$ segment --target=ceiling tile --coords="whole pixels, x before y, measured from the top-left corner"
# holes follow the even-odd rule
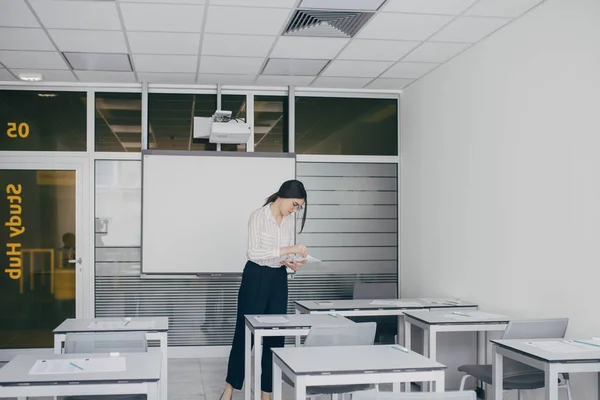
[[[8,70],[4,69],[0,69],[0,81],[14,81],[15,79],[10,73]]]
[[[0,14],[0,26],[9,27],[40,27],[40,26],[36,19],[24,0],[0,0],[0,10],[3,10]]]
[[[67,70],[70,69],[58,52],[45,52],[23,51],[0,51],[0,61],[8,68],[35,69],[62,69]]]
[[[120,30],[121,26],[116,6],[114,2],[102,1],[71,1],[57,0],[53,1],[43,0],[29,0],[31,4],[44,26],[48,28],[87,29],[110,30]]]
[[[141,73],[138,73],[138,78],[139,82],[159,83],[166,84],[191,84],[195,83],[195,73],[162,73],[145,72]]]
[[[504,0],[500,1],[496,0],[481,0],[466,12],[465,15],[507,17],[514,18],[519,16],[530,9],[543,1],[544,0]]]
[[[199,74],[197,79],[197,83],[202,84],[216,84],[220,83],[224,85],[251,85],[254,81],[257,75],[241,75],[207,74]]]
[[[169,54],[192,55],[198,55],[201,34],[197,33],[174,33],[152,32],[128,32],[127,35],[132,53],[145,54]]]
[[[379,78],[370,83],[367,88],[373,89],[392,90],[402,89],[409,84],[415,80],[413,79],[404,79],[398,78],[400,79],[386,78]]]
[[[379,75],[393,64],[393,62],[371,61],[360,61],[338,60],[332,61],[321,75],[324,76],[351,77],[375,77]]]
[[[386,4],[381,11],[386,12],[420,13],[429,14],[437,14],[456,15],[460,14],[478,0],[387,0]]]
[[[503,18],[493,18],[487,17],[483,18],[471,17],[459,17],[430,38],[431,41],[448,42],[476,43],[485,37],[512,20]]]
[[[385,0],[302,0],[298,8],[317,9],[344,10],[352,10],[373,11],[378,10]]]
[[[11,69],[12,72],[18,76],[18,74],[30,74],[32,73],[41,74],[44,82],[73,82],[78,81],[70,70],[52,70],[30,69]]]
[[[54,46],[46,34],[43,29],[19,28],[0,28],[0,50],[44,50],[51,51],[55,50]]]
[[[100,71],[74,71],[78,77],[80,81],[87,82],[97,82],[102,83],[106,82],[111,83],[133,83],[137,82],[137,81],[133,72]]]
[[[292,76],[317,76],[330,61],[327,59],[320,60],[316,59],[284,59],[271,58],[267,62],[263,71],[262,74],[267,75]]]
[[[408,78],[417,79],[424,75],[439,65],[441,64],[436,63],[424,63],[404,62],[400,62],[395,65],[385,72],[381,77],[386,78]]]
[[[211,5],[234,6],[262,7],[285,8],[290,8],[294,7],[296,0],[250,0],[252,1],[244,0],[211,0],[210,3]]]
[[[154,72],[177,73],[195,73],[197,65],[197,56],[179,55],[146,55],[134,54],[133,58],[135,70],[141,72]]]
[[[278,35],[283,28],[290,14],[290,10],[285,9],[267,8],[237,7],[223,7],[209,6],[205,31],[207,33],[254,34],[255,35]]]
[[[122,32],[116,31],[73,30],[48,29],[48,32],[60,50],[60,51],[79,52],[114,53],[126,53],[128,52],[125,40]]]
[[[131,3],[122,3],[120,6],[123,16],[125,28],[130,31],[142,31],[193,32],[200,33],[202,30],[202,24],[205,6],[201,5],[177,4],[153,4]]]
[[[461,43],[449,43],[425,42],[402,60],[405,61],[430,62],[445,62],[470,46],[469,44]]]
[[[324,87],[347,88],[361,88],[371,81],[371,78],[350,78],[346,77],[342,78],[338,77],[320,77],[310,86],[315,87]]]
[[[331,59],[335,57],[350,40],[341,38],[327,38],[305,37],[298,37],[284,36],[279,38],[271,54],[271,57],[278,58],[298,58],[321,59]]]
[[[265,58],[237,57],[228,57],[206,56],[201,56],[199,73],[227,74],[243,74],[245,75],[258,74]]]
[[[92,53],[70,52],[65,52],[63,53],[72,69],[81,70],[106,71],[131,71],[132,69],[131,63],[128,54],[104,53]]]
[[[225,56],[252,57],[266,57],[277,36],[261,36],[231,35],[204,34],[202,49],[202,55]]]
[[[347,46],[337,58],[337,59],[360,60],[389,61],[397,61],[420,43],[421,42],[401,41],[379,40],[367,40],[355,39]]]
[[[426,39],[450,21],[454,17],[435,15],[378,13],[367,24],[357,36],[357,38],[376,39],[405,40],[417,40],[421,41]]]
[[[274,86],[287,86],[291,85],[298,86],[308,86],[317,76],[287,76],[265,75],[260,75],[257,80],[255,84],[257,85]]]

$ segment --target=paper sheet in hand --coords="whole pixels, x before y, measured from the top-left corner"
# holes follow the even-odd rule
[[[306,263],[317,263],[322,261],[320,260],[315,258],[310,255],[309,255],[305,258],[295,258],[294,262],[295,261],[306,261]]]
[[[92,358],[86,359],[82,358],[70,359],[59,359],[37,360],[29,372],[30,375],[53,374],[93,373],[102,372],[121,372],[126,370],[126,361],[124,357],[102,357],[98,358]]]
[[[282,316],[256,316],[255,318],[258,322],[268,324],[282,324],[289,323],[288,319]]]
[[[369,303],[372,305],[393,306],[402,307],[422,307],[421,303],[396,300],[374,300]]]
[[[568,340],[561,341],[548,341],[530,342],[526,342],[528,345],[539,348],[546,351],[557,353],[587,352],[594,350],[595,347],[584,344],[578,343]]]

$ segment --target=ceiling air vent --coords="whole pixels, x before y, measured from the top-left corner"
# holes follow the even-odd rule
[[[291,20],[285,30],[284,35],[291,36],[335,37],[349,38],[354,37],[373,15],[373,13],[344,11],[296,10]]]

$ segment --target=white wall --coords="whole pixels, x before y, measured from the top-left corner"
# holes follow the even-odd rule
[[[548,0],[532,11],[406,89],[402,97],[401,172],[401,268],[402,296],[435,295],[454,295],[478,302],[482,309],[523,317],[570,316],[568,337],[600,335],[600,0]],[[596,394],[596,376],[590,374],[573,377],[576,398],[590,398]]]

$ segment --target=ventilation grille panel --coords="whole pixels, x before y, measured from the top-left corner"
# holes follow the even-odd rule
[[[284,35],[289,36],[335,37],[350,38],[354,37],[358,32],[369,20],[373,15],[373,13],[359,12],[302,10],[296,10],[285,30]]]

